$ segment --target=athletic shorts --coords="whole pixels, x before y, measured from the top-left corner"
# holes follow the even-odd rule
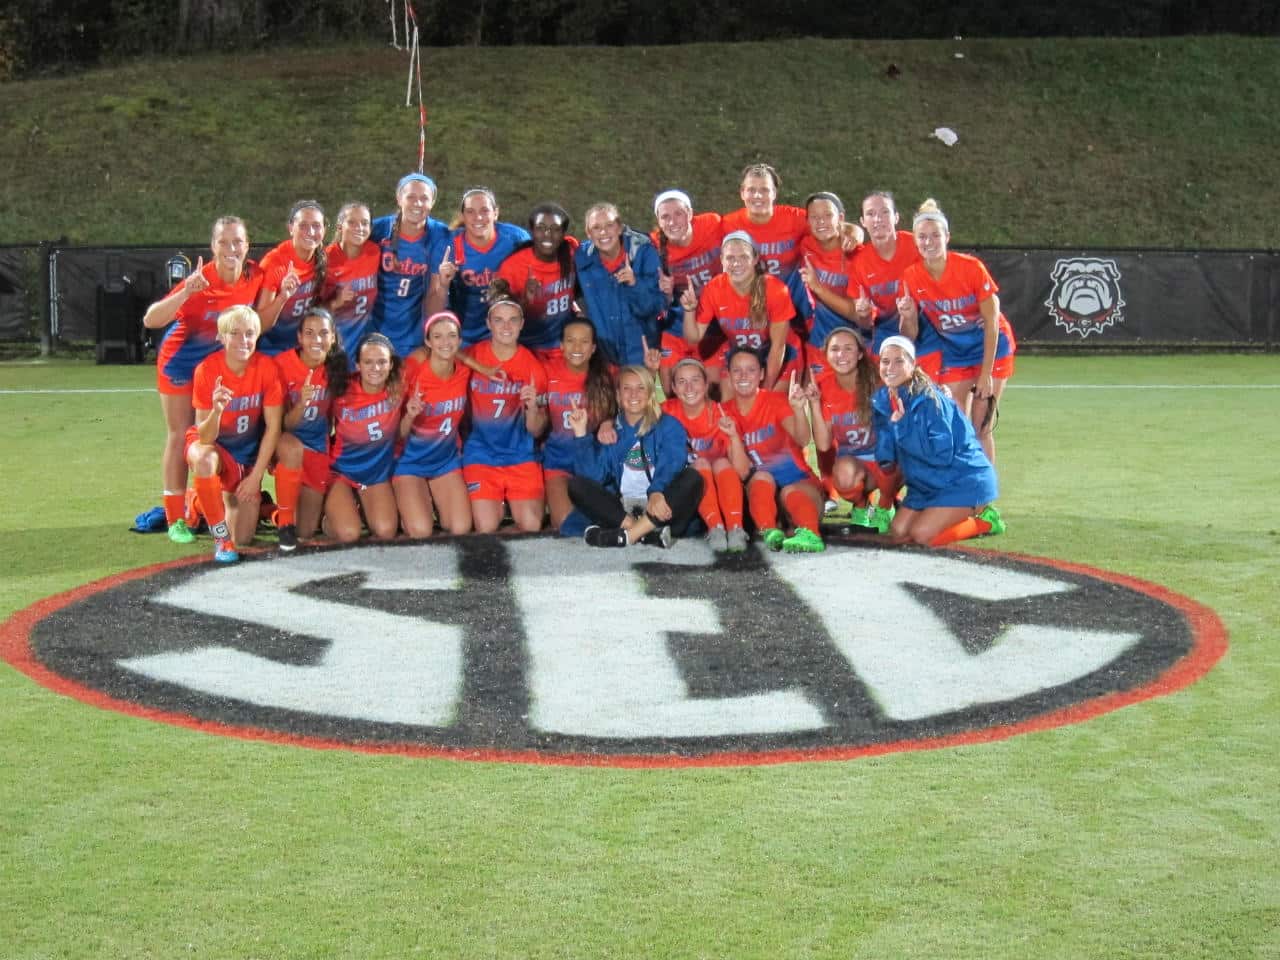
[[[944,367],[934,379],[939,383],[954,383],[977,379],[981,372],[981,364],[976,365],[956,367]],[[1014,353],[995,359],[992,368],[992,375],[994,380],[1007,380],[1014,373]]]
[[[332,473],[329,455],[305,448],[303,452],[302,475],[302,486],[323,493],[327,492],[332,479]]]
[[[540,500],[544,498],[545,488],[541,464],[530,462],[504,466],[493,466],[481,464],[463,466],[463,478],[466,484],[468,495],[471,500],[517,501]]]
[[[224,490],[232,493],[249,472],[249,467],[239,462],[221,445],[213,444],[214,448],[217,453],[219,462],[218,474],[221,480]],[[188,428],[185,434],[184,459],[189,461],[188,456],[191,447],[202,442],[197,428],[193,426]]]
[[[789,460],[773,470],[758,468],[748,477],[748,482],[758,474],[762,474],[771,477],[779,489],[804,480],[816,480],[811,472],[796,465]]]
[[[157,364],[156,373],[157,392],[163,395],[184,395],[190,399],[193,392],[193,379],[189,378],[180,382],[175,381],[166,376],[160,364]]]

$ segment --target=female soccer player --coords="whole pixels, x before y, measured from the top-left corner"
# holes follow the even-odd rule
[[[702,479],[703,491],[697,510],[708,530],[707,539],[713,551],[744,552],[748,541],[743,524],[744,496],[742,478],[750,472],[751,464],[735,422],[725,411],[721,404],[708,398],[708,380],[705,366],[696,358],[686,357],[675,364],[671,374],[674,396],[663,404],[663,411],[678,420],[685,429],[690,447],[689,463]]]
[[[746,232],[756,245],[768,273],[778,278],[786,285],[795,307],[794,314],[806,323],[812,314],[812,302],[798,274],[800,258],[800,243],[808,231],[807,216],[804,208],[778,204],[777,198],[782,182],[776,170],[770,164],[754,163],[744,168],[740,177],[739,191],[744,207],[724,216],[722,223],[725,234],[737,231]]]
[[[349,361],[336,339],[334,319],[328,310],[314,305],[305,314],[299,327],[297,348],[275,357],[285,396],[284,430],[277,442],[275,476],[277,509],[275,519],[280,549],[286,553],[296,549],[299,539],[310,539],[317,530],[330,480],[329,443],[332,396],[329,390],[329,367],[347,370]]]
[[[447,243],[433,249],[431,255],[436,265],[427,298],[427,310],[429,314],[448,309],[455,313],[462,321],[462,345],[468,347],[488,338],[487,313],[489,288],[502,263],[521,246],[530,242],[530,233],[517,225],[498,221],[499,210],[495,195],[486,187],[472,187],[463,192],[459,213],[462,226],[452,232]]]
[[[805,463],[803,449],[812,438],[806,414],[808,399],[792,371],[787,395],[760,389],[766,372],[758,354],[749,347],[734,347],[730,352],[728,365],[733,397],[724,405],[730,417],[735,421],[754,470],[745,482],[749,513],[768,549],[792,552],[822,552],[826,547],[818,531],[823,499],[819,484]],[[779,527],[779,503],[786,512],[794,529],[789,538]]]
[[[845,315],[856,323],[874,358],[878,356],[879,346],[886,338],[900,333],[912,340],[917,339],[917,329],[900,329],[897,302],[902,295],[901,277],[906,268],[921,259],[911,232],[898,229],[899,215],[893,195],[887,191],[875,190],[863,197],[861,208],[861,223],[866,230],[869,242],[860,246],[853,254],[851,277],[846,296],[852,300],[852,317],[846,310]],[[929,372],[930,367],[921,354],[921,365]]]
[[[897,511],[890,528],[894,542],[938,546],[980,535],[1004,533],[1005,525],[992,502],[998,494],[996,472],[978,442],[971,423],[946,391],[938,389],[915,361],[914,343],[901,335],[885,340],[880,357],[880,371],[884,386],[873,396],[876,458],[883,470],[898,466],[908,491]]]
[[[405,356],[421,345],[425,298],[434,263],[428,253],[447,241],[449,230],[445,224],[430,217],[437,195],[436,183],[429,177],[420,173],[410,173],[401,178],[396,188],[397,214],[377,218],[372,225],[371,240],[379,245],[380,257],[377,298],[373,306],[372,328],[390,339],[397,356]]]
[[[624,225],[616,206],[600,202],[588,209],[584,222],[588,238],[577,250],[574,260],[586,315],[595,323],[599,347],[611,364],[643,364],[648,345],[659,345],[658,318],[667,306],[667,299],[658,285],[658,256],[647,236]]]
[[[586,407],[574,406],[569,417],[575,440],[575,474],[568,483],[573,504],[593,522],[583,534],[587,544],[598,547],[624,547],[640,542],[666,548],[675,536],[682,535],[693,516],[703,487],[700,475],[687,464],[687,436],[677,419],[664,414],[659,406],[653,374],[643,366],[626,366],[619,375],[617,397],[619,412],[614,422],[616,441],[605,444],[588,433],[589,417]]]
[[[726,342],[706,364],[712,384],[720,384],[729,347],[768,349],[765,388],[772,391],[779,381],[790,352],[799,367],[799,342],[789,328],[794,308],[782,282],[768,274],[750,236],[739,231],[726,235],[721,246],[723,273],[712,279],[700,292],[688,287],[682,296],[685,340],[691,345],[699,343],[714,320],[725,334]]]
[[[611,421],[616,413],[616,381],[596,344],[594,326],[585,318],[571,318],[563,325],[562,338],[558,354],[546,363],[547,386],[544,399],[551,428],[543,444],[543,473],[551,527],[557,530],[573,508],[568,488],[574,465],[573,433],[570,418],[574,408],[583,407],[588,413],[588,428],[592,433],[603,423]]]
[[[262,353],[272,357],[292,349],[297,345],[297,331],[302,316],[324,287],[327,269],[327,258],[324,246],[325,220],[322,208],[315,200],[305,200],[294,203],[286,220],[289,237],[266,254],[261,263],[265,279],[256,306],[264,327],[259,348]]]
[[[810,194],[805,203],[809,231],[801,240],[799,274],[806,287],[815,299],[815,308],[804,345],[806,362],[813,377],[820,376],[826,368],[824,345],[832,330],[850,327],[853,308],[845,295],[849,286],[852,254],[844,249],[843,232],[846,225],[844,204],[836,194],[828,192]]]
[[[671,372],[678,361],[685,357],[698,355],[701,360],[701,345],[695,349],[683,337],[684,314],[680,299],[689,286],[701,287],[722,272],[721,255],[722,228],[720,215],[714,212],[694,213],[689,195],[679,189],[670,189],[656,195],[654,202],[654,213],[658,227],[649,235],[659,254],[659,287],[670,302],[660,323],[662,360],[660,370],[664,392],[671,394]],[[708,355],[719,343],[718,338],[714,344],[708,344]]]
[[[947,385],[955,399],[974,425],[988,458],[994,463],[995,449],[993,430],[996,408],[1008,378],[1012,373],[1015,344],[1012,331],[1000,310],[998,288],[983,263],[975,257],[947,251],[950,237],[948,220],[932,198],[923,203],[913,218],[913,233],[922,261],[904,269],[905,294],[897,303],[903,325],[908,327],[922,316],[928,324],[928,334],[922,327],[919,339],[922,354],[931,335],[941,340],[941,362],[938,382]]]
[[[275,363],[255,349],[262,325],[254,309],[241,304],[221,312],[216,325],[224,349],[201,362],[194,375],[192,398],[196,422],[187,430],[185,456],[193,474],[196,493],[215,540],[214,559],[220,563],[234,563],[240,558],[236,548],[251,542],[258,522],[262,480],[273,457],[281,430],[283,391]]]
[[[830,466],[824,467],[824,479],[828,479],[832,490],[853,505],[852,521],[855,525],[875,528],[882,534],[887,532],[894,513],[894,499],[900,484],[900,475],[895,471],[882,471],[875,461],[875,442],[872,427],[871,399],[878,386],[878,373],[860,336],[851,328],[843,327],[832,330],[825,344],[826,370],[806,387],[814,442],[819,454],[829,454]],[[869,487],[879,493],[875,506],[869,502]]]
[[[261,288],[263,271],[248,258],[249,242],[243,220],[234,216],[224,216],[214,222],[211,233],[211,260],[207,265],[201,256],[191,274],[147,310],[142,321],[148,329],[161,329],[172,323],[159,348],[157,362],[157,386],[166,426],[166,437],[162,460],[163,503],[171,541],[190,544],[196,536],[188,527],[184,518],[188,468],[185,453],[187,429],[195,422],[192,401],[192,379],[198,364],[221,347],[217,324],[220,313],[233,306],[253,304]]]
[[[474,372],[469,380],[470,430],[463,444],[463,475],[471,501],[474,529],[482,534],[496,531],[502,520],[502,502],[507,501],[515,524],[522,531],[538,531],[542,526],[545,502],[542,470],[537,458],[536,439],[547,426],[546,411],[537,398],[546,391],[546,373],[535,357],[518,343],[523,314],[517,301],[499,300],[489,305],[487,322],[491,338],[475,345],[469,352],[481,365],[497,368],[493,377]]]
[[[357,541],[362,531],[361,513],[375,539],[392,539],[398,530],[398,509],[391,481],[395,462],[395,447],[401,416],[400,360],[388,338],[378,333],[369,334],[359,348],[354,372],[349,377],[345,371],[329,370],[334,428],[334,440],[331,453],[332,480],[324,505],[324,529],[332,538],[345,543]]]
[[[378,294],[378,273],[381,250],[370,238],[372,226],[369,207],[360,201],[349,201],[342,206],[337,214],[334,240],[325,250],[327,261],[327,282],[319,297],[333,316],[338,341],[349,358],[354,361],[357,347],[369,331]]]
[[[573,258],[579,242],[567,234],[571,221],[568,212],[557,204],[548,202],[535,205],[528,218],[533,243],[512,253],[499,267],[491,292],[491,299],[506,297],[520,301],[525,318],[520,337],[520,344],[530,349],[545,365],[559,355],[561,335],[565,323],[573,316],[572,307],[575,285]]]
[[[427,358],[404,383],[404,414],[400,429],[405,444],[395,467],[393,482],[402,528],[411,537],[429,537],[433,530],[433,512],[438,515],[441,528],[456,536],[470,531],[472,523],[471,507],[462,473],[460,428],[466,409],[470,369],[456,362],[460,344],[461,324],[455,314],[446,311],[433,314],[424,324]]]

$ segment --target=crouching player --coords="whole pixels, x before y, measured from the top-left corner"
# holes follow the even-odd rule
[[[195,424],[186,431],[185,457],[195,478],[194,488],[215,540],[215,561],[230,564],[240,559],[236,547],[250,543],[258,522],[262,480],[273,457],[282,426],[283,390],[276,366],[269,358],[255,352],[262,325],[256,312],[249,306],[234,306],[222,312],[217,319],[218,338],[224,349],[209,356],[197,366],[192,384]]]
[[[293,552],[301,539],[310,539],[318,528],[330,479],[329,446],[331,397],[328,372],[330,368],[345,372],[348,364],[346,354],[338,344],[334,318],[324,307],[312,306],[305,314],[299,327],[297,349],[276,355],[275,360],[280,375],[287,408],[276,453],[277,463],[273,470],[276,486],[278,542],[281,552]]]

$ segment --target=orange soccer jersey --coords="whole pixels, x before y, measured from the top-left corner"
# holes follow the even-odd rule
[[[277,367],[271,358],[256,352],[251,356],[244,372],[236,375],[228,366],[225,353],[219,352],[209,356],[195,371],[192,401],[195,410],[210,411],[213,407],[212,394],[219,381],[232,391],[233,397],[221,414],[216,443],[227,451],[239,464],[251,465],[257,455],[258,447],[264,429],[263,408],[283,405],[284,391]]]
[[[754,242],[759,256],[763,259],[770,274],[786,278],[797,269],[800,255],[800,244],[808,231],[807,213],[803,208],[783,205],[777,205],[769,222],[762,224],[752,223],[745,207],[722,217],[723,235],[740,230],[749,234]]]
[[[521,331],[520,344],[531,349],[546,350],[558,347],[563,325],[572,315],[572,303],[574,288],[574,274],[571,266],[567,276],[562,276],[560,260],[544,261],[536,256],[532,247],[525,247],[514,252],[503,261],[495,276],[506,281],[513,297],[520,301],[524,312],[524,324]],[[530,279],[537,281],[538,291],[534,298],[526,295]],[[568,238],[572,252],[577,246],[576,240]]]
[[[328,260],[324,289],[318,294],[323,301],[333,300],[341,291],[349,291],[351,298],[333,310],[335,332],[346,353],[353,358],[361,340],[368,331],[378,292],[378,272],[381,253],[379,245],[371,241],[366,241],[355,258],[349,258],[338,243],[332,243],[325,249]]]
[[[769,345],[769,330],[755,327],[752,322],[749,295],[738,294],[727,275],[721,274],[708,283],[699,296],[697,319],[698,324],[718,324],[730,344],[758,349]],[[773,276],[765,276],[766,313],[769,325],[787,325],[795,312],[791,299],[784,284]]]
[[[214,261],[205,265],[200,275],[210,284],[207,288],[189,296],[177,310],[175,322],[170,326],[158,351],[157,366],[158,391],[164,394],[190,393],[195,368],[207,357],[221,349],[217,336],[217,319],[220,313],[233,306],[253,305],[262,286],[264,273],[254,261],[246,261],[241,276],[230,286],[223,284]],[[178,284],[169,295],[182,285]]]
[[[720,247],[724,232],[721,215],[711,212],[694,215],[691,220],[693,234],[689,243],[683,246],[665,242],[660,230],[655,230],[650,235],[652,242],[664,259],[663,269],[675,279],[676,298],[684,290],[691,274],[698,285],[704,285],[721,272]]]
[[[319,293],[315,288],[315,262],[298,258],[292,240],[285,240],[266,254],[260,262],[264,276],[263,287],[277,294],[284,277],[292,270],[299,278],[299,287],[283,304],[273,326],[262,334],[258,349],[271,356],[296,347],[298,329],[303,314]]]

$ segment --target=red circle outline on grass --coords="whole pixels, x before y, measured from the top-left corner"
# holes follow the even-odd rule
[[[1112,583],[1146,595],[1182,613],[1191,632],[1192,648],[1149,682],[1131,690],[1092,698],[1017,722],[942,736],[846,746],[758,751],[720,751],[698,755],[558,753],[529,750],[475,749],[390,743],[371,744],[271,731],[257,727],[206,720],[117,698],[56,673],[34,657],[30,643],[31,632],[41,620],[88,596],[166,570],[210,562],[201,556],[146,566],[103,578],[36,602],[0,624],[0,658],[45,688],[94,707],[209,734],[281,745],[404,757],[564,766],[636,768],[715,767],[846,760],[893,753],[988,743],[1085,721],[1120,708],[1179,691],[1204,676],[1224,655],[1228,647],[1226,626],[1212,609],[1158,584],[1072,562],[1013,553],[962,548],[948,552],[1015,560]]]

